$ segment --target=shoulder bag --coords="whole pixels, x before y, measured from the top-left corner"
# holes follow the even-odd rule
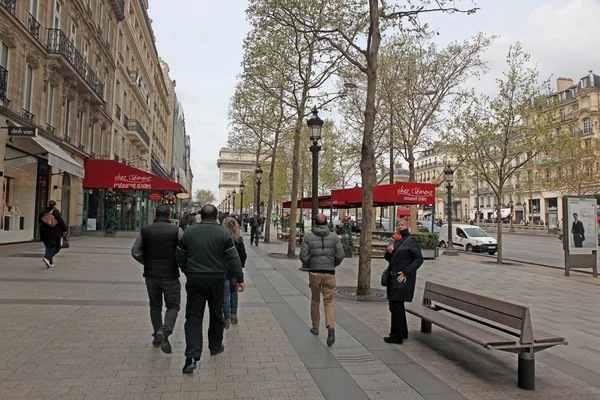
[[[45,214],[41,219],[43,223],[53,228],[54,227],[56,226],[58,222],[57,221],[53,214],[53,210],[51,210],[51,211]]]

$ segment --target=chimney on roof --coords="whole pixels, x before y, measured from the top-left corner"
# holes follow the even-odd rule
[[[571,78],[559,77],[557,80],[557,92],[561,92],[566,90],[572,86],[573,86],[573,81]]]

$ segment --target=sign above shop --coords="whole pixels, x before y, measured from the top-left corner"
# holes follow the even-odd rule
[[[177,198],[182,199],[187,199],[191,196],[187,193],[178,193],[176,196]]]
[[[157,193],[152,193],[154,194],[150,194],[149,199],[152,200],[161,200],[162,196],[161,195]]]
[[[38,132],[38,128],[20,127],[15,126],[12,126],[8,127],[8,136],[29,137],[36,137]]]

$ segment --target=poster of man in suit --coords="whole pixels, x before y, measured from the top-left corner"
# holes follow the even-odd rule
[[[597,217],[597,207],[595,198],[568,198],[568,215],[569,243],[569,252],[572,254],[591,254],[592,250],[597,250],[597,235],[596,231]]]

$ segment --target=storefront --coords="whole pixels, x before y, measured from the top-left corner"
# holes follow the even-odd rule
[[[72,174],[76,177],[83,177],[83,168],[55,143],[43,137],[39,137],[37,130],[32,128],[23,128],[21,134],[11,135],[13,129],[8,129],[8,134],[0,147],[0,244],[14,243],[32,241],[39,238],[39,226],[37,222],[40,212],[47,204],[50,199],[51,187],[51,178],[55,171],[62,176]]]
[[[154,218],[154,208],[161,203],[174,204],[178,193],[186,192],[184,188],[179,184],[116,161],[90,159],[85,161],[86,175],[83,181],[84,195],[84,213],[83,220],[84,230],[88,232],[101,231],[111,232],[120,231],[138,231],[147,224],[152,222]]]
[[[554,230],[559,228],[558,200],[558,198],[554,198],[549,198],[545,200],[546,215],[545,216],[547,225],[549,230]]]

